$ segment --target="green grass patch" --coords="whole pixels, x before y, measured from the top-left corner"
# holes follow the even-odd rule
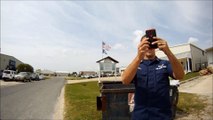
[[[191,78],[199,76],[199,72],[190,72],[186,74],[185,74],[182,80],[181,81],[187,80]],[[172,80],[174,79],[170,77],[169,79]]]
[[[186,80],[194,77],[199,76],[199,72],[189,72],[191,73],[187,73],[186,76],[185,74],[183,80]]]
[[[206,99],[202,98],[195,94],[187,93],[179,93],[179,97],[178,106],[177,105],[178,109],[178,112],[182,113],[193,114],[198,114],[207,106]]]
[[[96,96],[98,96],[100,94],[98,84],[97,86],[97,82],[89,82],[87,83],[71,84],[67,84],[65,88],[65,114],[64,119],[67,120],[101,120],[101,111],[97,111],[96,108]]]
[[[96,110],[96,96],[98,96],[100,94],[98,84],[97,86],[97,82],[86,82],[88,83],[71,84],[67,84],[65,87],[65,113],[64,120],[101,120],[102,112]],[[182,114],[199,114],[207,105],[206,100],[202,98],[195,94],[185,93],[179,93],[179,99],[177,113]]]
[[[65,80],[80,80],[85,78],[79,77],[65,77]]]
[[[52,77],[48,76],[44,76],[44,80],[50,79]]]

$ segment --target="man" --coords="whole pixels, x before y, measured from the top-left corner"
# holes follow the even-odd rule
[[[170,50],[168,46],[166,41],[160,38],[154,37],[156,41],[151,44],[157,44],[159,49],[159,50],[163,51],[168,57],[169,61],[160,59],[156,57],[155,53],[155,49],[150,48],[149,45],[150,43],[146,37],[142,37],[139,45],[138,46],[138,52],[136,56],[126,69],[122,75],[122,80],[123,84],[128,84],[134,81],[135,85],[135,96],[134,100],[135,102],[135,106],[132,115],[132,120],[171,120],[172,118],[171,106],[169,92],[169,76],[175,79],[182,79],[184,75],[183,67],[182,66],[177,59]]]

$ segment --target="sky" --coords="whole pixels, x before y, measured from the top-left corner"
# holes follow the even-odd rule
[[[32,65],[36,69],[46,69],[54,71],[66,71],[70,72],[87,71],[92,70],[97,71],[99,67],[96,61],[100,60],[103,57],[110,56],[119,61],[117,67],[127,66],[137,54],[137,45],[139,42],[141,37],[146,29],[155,28],[157,33],[157,36],[167,41],[168,45],[172,46],[191,42],[202,49],[212,47],[212,29],[213,25],[212,20],[212,0],[206,1],[150,1],[53,1],[49,0],[45,1],[23,1],[1,1],[1,53],[13,56],[25,63]],[[102,54],[102,41],[111,46],[111,48],[106,54]]]

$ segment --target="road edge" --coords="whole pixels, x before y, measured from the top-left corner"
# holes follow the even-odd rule
[[[59,120],[63,120],[64,118],[64,102],[65,102],[64,98],[65,100],[64,96],[65,92],[64,94],[65,88],[66,83],[61,90],[59,97],[57,98],[57,102],[55,106],[54,111],[53,119]]]

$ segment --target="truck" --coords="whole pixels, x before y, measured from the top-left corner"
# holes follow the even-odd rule
[[[12,70],[4,70],[3,72],[2,79],[7,80],[14,80],[15,76],[15,74],[16,72]]]

